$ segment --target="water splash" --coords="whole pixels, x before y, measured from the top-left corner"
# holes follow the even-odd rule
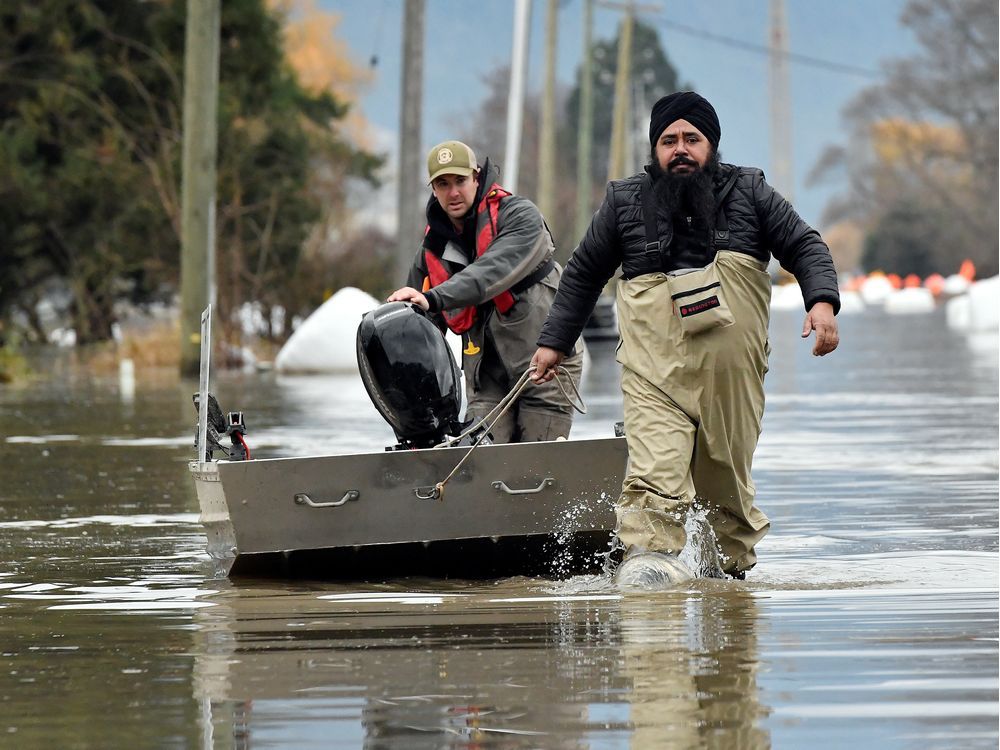
[[[720,549],[713,529],[709,520],[708,513],[700,498],[696,498],[695,502],[687,512],[684,523],[686,538],[686,545],[678,556],[681,562],[685,563],[698,578],[709,578],[718,579],[727,577],[720,568]],[[607,552],[603,554],[602,575],[609,579],[613,577],[625,548],[618,535],[619,529],[617,525],[609,543]]]
[[[716,536],[709,520],[707,511],[696,497],[695,503],[689,511],[684,526],[687,539],[685,546],[679,555],[681,562],[685,563],[698,578],[726,578],[720,566],[720,550]]]
[[[614,499],[605,492],[596,497],[580,497],[572,504],[565,507],[560,513],[554,524],[550,546],[547,550],[550,560],[550,568],[553,576],[559,579],[569,578],[580,567],[573,546],[574,535],[582,529],[581,519],[589,518],[603,510],[613,507]],[[606,553],[599,553],[598,558],[606,557]]]

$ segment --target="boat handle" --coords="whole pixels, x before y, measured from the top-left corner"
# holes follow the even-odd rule
[[[306,505],[313,508],[319,508],[338,507],[343,505],[349,501],[358,500],[361,493],[357,490],[348,490],[339,501],[323,502],[315,502],[305,493],[296,493],[294,496],[294,503],[301,505]]]
[[[426,487],[414,488],[414,493],[417,498],[422,500],[441,499],[441,489],[439,485],[436,485],[432,487]]]
[[[491,483],[494,488],[502,491],[510,495],[514,495],[535,494],[540,492],[547,487],[555,484],[555,479],[551,477],[545,477],[537,487],[525,489],[511,489],[503,480],[496,480]]]

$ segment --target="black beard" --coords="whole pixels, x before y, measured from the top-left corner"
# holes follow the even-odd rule
[[[647,168],[653,183],[653,193],[658,207],[666,211],[672,221],[684,217],[691,216],[710,229],[714,229],[717,208],[713,188],[714,179],[718,171],[720,162],[718,152],[713,150],[705,165],[692,172],[679,174],[663,170],[654,153]],[[682,160],[686,163],[695,164],[692,160]]]

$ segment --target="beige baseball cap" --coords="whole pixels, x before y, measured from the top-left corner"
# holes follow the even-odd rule
[[[429,177],[428,184],[432,183],[438,176],[445,174],[452,174],[470,176],[479,170],[475,154],[469,146],[459,141],[451,140],[439,144],[432,148],[427,158],[427,164]]]

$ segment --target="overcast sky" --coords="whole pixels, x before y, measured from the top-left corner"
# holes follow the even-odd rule
[[[806,177],[826,145],[843,139],[842,109],[858,90],[877,81],[882,61],[912,53],[916,46],[912,34],[898,23],[905,0],[785,0],[790,52],[811,60],[789,61],[795,206],[807,221],[818,226],[823,208],[837,185],[806,186]],[[661,43],[680,76],[713,103],[719,113],[722,129],[720,148],[724,161],[770,169],[768,57],[759,50],[768,45],[768,0],[713,0],[709,2],[659,2],[657,11],[643,13],[642,19],[659,30]],[[423,123],[424,149],[461,131],[456,116],[483,101],[482,75],[510,63],[514,2],[466,2],[462,0],[426,0]],[[373,78],[358,106],[371,124],[378,143],[394,159],[399,126],[402,0],[318,0],[318,6],[342,17],[336,32],[361,66],[377,55]],[[560,4],[557,75],[560,86],[572,87],[582,54],[582,0],[564,0]],[[542,88],[546,2],[533,0],[527,90],[537,92]],[[620,14],[595,3],[594,39],[614,38]],[[395,201],[392,168],[379,203]]]

